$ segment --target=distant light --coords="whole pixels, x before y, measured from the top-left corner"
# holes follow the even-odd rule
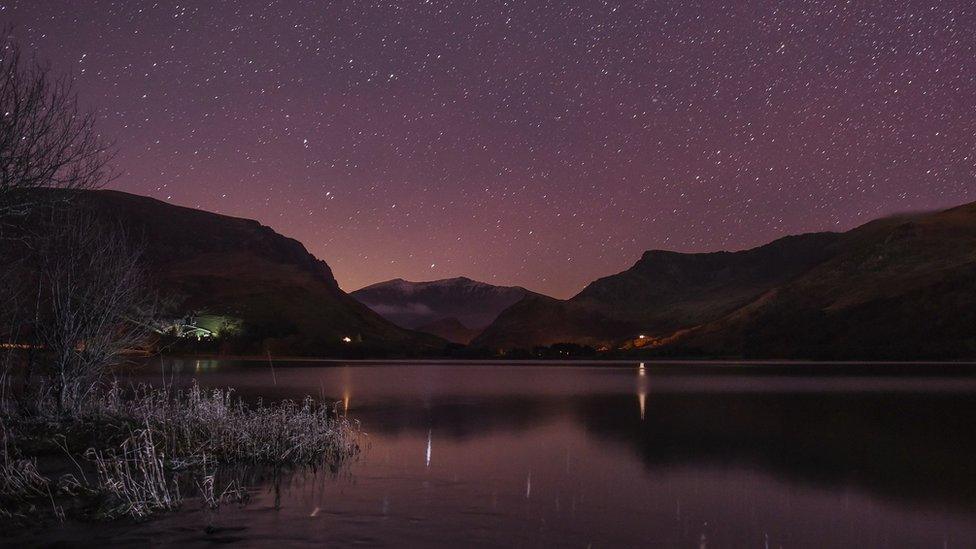
[[[342,338],[342,341],[346,343],[351,343],[352,341],[353,340],[349,337],[347,336]]]
[[[641,339],[646,339],[646,335],[641,334],[641,335],[638,336],[640,340]]]

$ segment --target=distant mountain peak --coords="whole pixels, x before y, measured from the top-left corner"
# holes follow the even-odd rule
[[[401,326],[416,329],[447,318],[455,318],[466,327],[478,330],[491,323],[501,311],[529,295],[538,295],[524,288],[508,286],[498,286],[460,276],[451,278],[416,282],[404,280],[400,278],[374,284],[351,293],[351,295],[387,319]]]

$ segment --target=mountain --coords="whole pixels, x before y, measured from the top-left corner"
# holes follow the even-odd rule
[[[687,332],[670,344],[670,353],[835,359],[858,358],[897,359],[956,359],[976,357],[976,203],[932,214],[893,217],[868,224],[845,234],[838,254],[796,279],[769,292],[743,308]]]
[[[688,254],[660,251],[648,251],[630,270],[596,281],[570,300],[525,300],[506,310],[471,345],[500,350],[570,342],[644,354],[786,358],[954,358],[976,356],[976,203],[941,212],[884,218],[842,234],[820,233],[788,237],[747,251]]]
[[[178,296],[178,311],[230,317],[241,321],[242,329],[231,351],[246,353],[263,353],[267,349],[278,354],[309,355],[400,355],[442,348],[444,342],[437,338],[397,327],[365,307],[340,289],[328,265],[310,254],[302,244],[254,221],[173,205],[146,197],[121,192],[104,190],[84,193],[81,204],[100,217],[118,222],[145,249],[145,258],[156,285],[164,296]]]
[[[444,319],[454,319],[468,329],[480,330],[492,322],[500,312],[527,296],[540,295],[520,287],[502,287],[460,277],[426,282],[413,282],[397,279],[379,283],[351,292],[352,296],[385,318],[402,327],[416,329]]]
[[[416,328],[417,331],[434,335],[450,342],[466,345],[480,333],[480,330],[468,328],[455,317],[440,319]]]
[[[472,344],[493,349],[522,348],[568,342],[598,346],[612,346],[621,340],[644,335],[665,335],[733,311],[830,256],[839,236],[829,232],[783,238],[765,246],[741,252],[721,252],[701,254],[686,254],[657,250],[646,252],[634,266],[624,272],[597,280],[569,300],[546,299],[521,302],[501,314]]]

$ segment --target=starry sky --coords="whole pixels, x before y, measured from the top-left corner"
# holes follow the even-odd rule
[[[976,199],[976,6],[970,1],[915,2],[683,1],[452,1],[154,0],[0,0],[0,21],[14,25],[14,36],[57,70],[74,73],[82,100],[101,114],[100,130],[120,146],[117,168],[122,174],[112,187],[184,205],[253,218],[303,242],[311,252],[328,262],[346,291],[394,277],[425,281],[459,275],[569,297],[593,279],[625,269],[652,247],[692,252],[748,248],[791,233],[848,229],[883,214],[948,206]]]

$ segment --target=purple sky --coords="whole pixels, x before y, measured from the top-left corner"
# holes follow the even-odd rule
[[[443,1],[389,2],[264,1],[0,0],[0,18],[15,25],[15,36],[58,69],[75,73],[83,99],[102,113],[101,130],[120,144],[118,188],[188,206],[253,218],[299,240],[330,265],[346,291],[393,277],[421,280],[463,275],[493,283],[516,284],[563,298],[590,281],[627,268],[648,248],[700,251],[748,248],[789,233],[847,229],[888,212],[944,207],[976,199],[976,8],[971,1],[919,2],[759,2]]]

